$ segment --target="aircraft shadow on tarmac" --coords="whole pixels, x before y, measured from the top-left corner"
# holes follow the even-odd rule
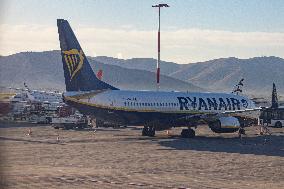
[[[197,136],[193,139],[187,139],[174,137],[167,140],[161,140],[157,142],[162,146],[170,148],[171,149],[158,149],[161,150],[189,150],[213,152],[237,153],[242,154],[266,155],[269,156],[277,156],[284,157],[284,136],[277,136],[269,135],[271,136],[266,136],[244,137],[242,141],[238,138],[229,138],[215,137]]]

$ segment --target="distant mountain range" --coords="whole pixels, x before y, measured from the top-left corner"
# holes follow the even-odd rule
[[[189,82],[195,85],[208,90],[209,91],[226,92],[230,92],[240,79],[244,78],[244,91],[246,94],[258,96],[271,95],[272,89],[272,83],[275,82],[279,93],[284,93],[284,59],[272,56],[270,57],[258,57],[247,59],[240,59],[232,57],[230,58],[223,58],[202,62],[187,64],[178,64],[170,62],[161,62],[161,73],[168,76],[184,81]],[[90,59],[95,60],[111,65],[118,65],[118,66],[132,69],[133,68],[155,72],[156,68],[156,59],[144,58],[123,60],[109,57],[96,57]]]
[[[4,86],[23,87],[23,83],[26,82],[31,88],[40,89],[49,89],[64,90],[65,88],[63,71],[61,59],[60,51],[48,51],[44,52],[23,52],[8,56],[4,56],[0,57],[0,86]],[[156,90],[156,75],[152,72],[140,69],[130,69],[112,64],[106,64],[92,58],[89,58],[92,68],[96,73],[99,69],[103,69],[103,80],[121,89],[140,90]],[[162,74],[161,79],[164,83],[161,83],[161,90],[168,91],[204,91],[204,89],[198,87],[188,82],[179,80]]]
[[[245,93],[255,96],[261,96],[266,95],[270,96],[272,88],[272,83],[275,82],[279,93],[284,93],[284,59],[273,57],[259,57],[247,59],[227,58],[223,58],[202,62],[187,64],[178,64],[171,62],[161,62],[161,90],[172,91],[172,90],[183,91],[205,91],[230,92],[240,79],[244,77],[244,89]],[[0,57],[0,86],[8,86],[21,87],[25,81],[33,88],[51,88],[63,90],[65,87],[60,52],[58,51],[47,51],[45,52],[28,52],[18,53],[13,55]],[[142,90],[156,90],[155,82],[156,60],[149,58],[135,58],[126,60],[99,56],[101,57],[88,57],[95,72],[102,68],[104,75],[103,80],[121,89]]]

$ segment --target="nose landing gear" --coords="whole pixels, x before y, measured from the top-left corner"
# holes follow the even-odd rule
[[[181,137],[184,138],[194,138],[195,136],[195,131],[193,129],[189,128],[187,129],[183,129],[181,133]]]
[[[147,136],[154,137],[155,135],[155,127],[151,126],[144,126],[144,128],[142,130],[142,136]]]

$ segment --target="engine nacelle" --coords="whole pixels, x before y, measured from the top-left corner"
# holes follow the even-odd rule
[[[240,123],[238,119],[235,117],[221,117],[216,121],[210,122],[208,125],[211,130],[216,133],[232,133],[238,131],[240,127]]]

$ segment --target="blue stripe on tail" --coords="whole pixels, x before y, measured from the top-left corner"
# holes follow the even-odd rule
[[[104,82],[99,80],[94,73],[80,45],[67,20],[61,19],[57,19],[57,23],[61,52],[63,66],[66,86],[66,91],[88,91],[108,89],[114,90],[118,90],[118,89]]]

